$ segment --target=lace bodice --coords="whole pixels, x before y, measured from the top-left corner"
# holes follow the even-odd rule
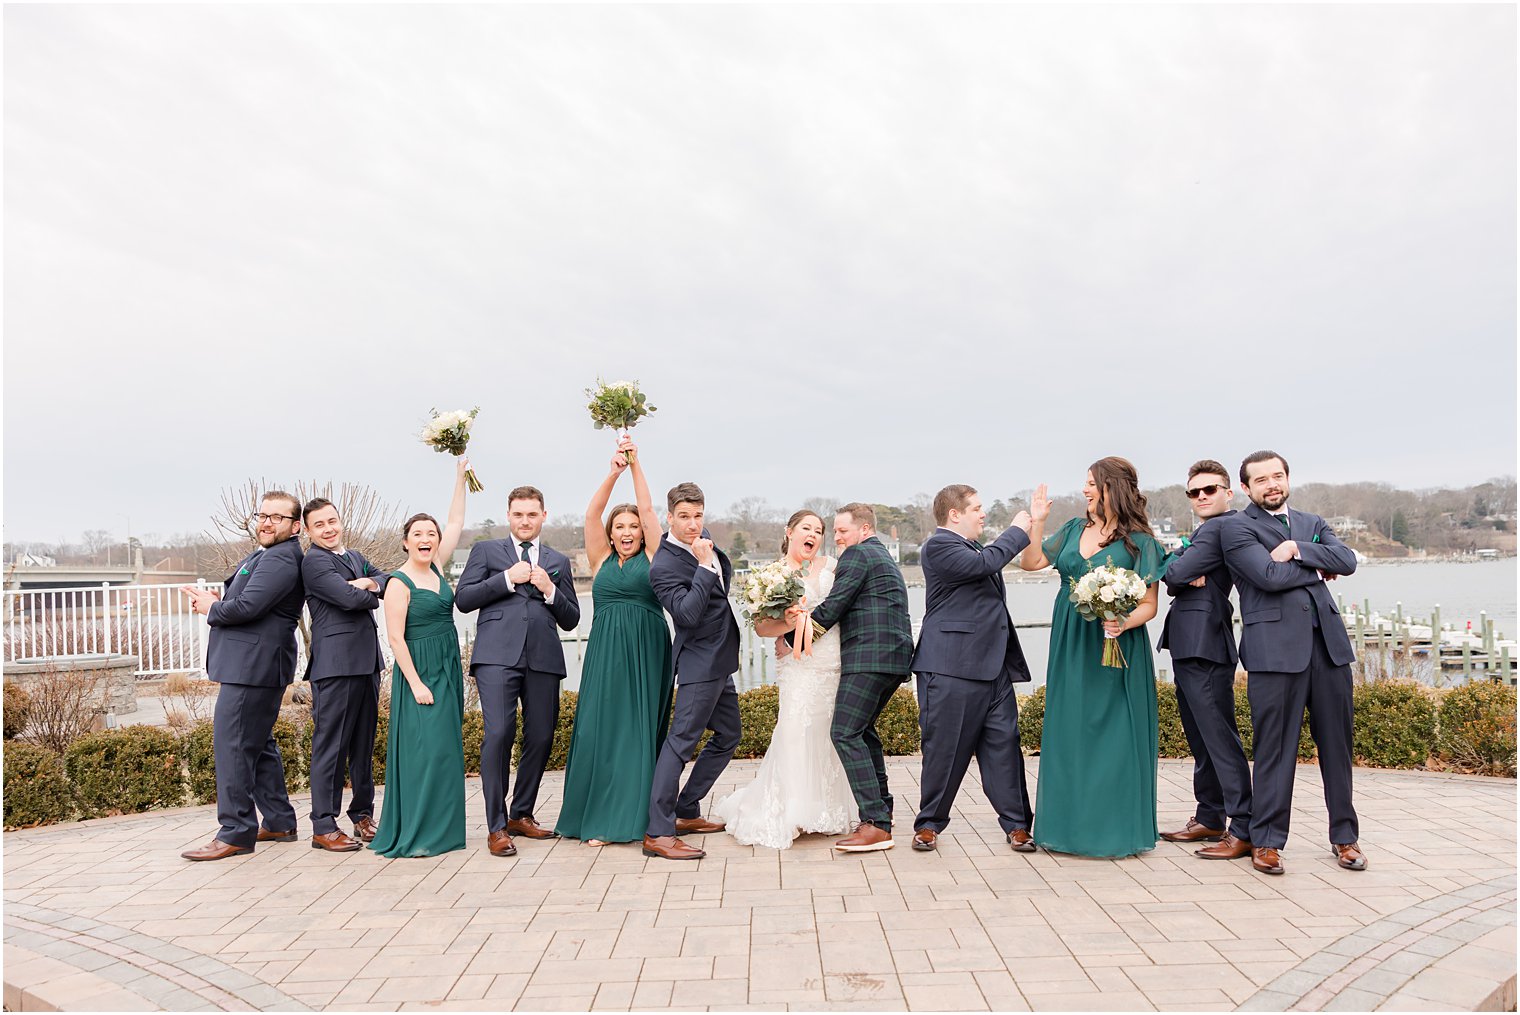
[[[798,712],[805,723],[822,714],[826,722],[831,721],[841,659],[838,632],[831,629],[813,641],[811,658],[795,651],[778,662],[777,683],[782,687],[782,710]],[[808,607],[815,608],[825,600],[833,586],[835,574],[833,558],[821,558],[814,561],[804,578]]]

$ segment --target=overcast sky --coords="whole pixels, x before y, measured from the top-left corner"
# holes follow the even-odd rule
[[[895,503],[958,481],[1000,497],[1043,481],[1072,492],[1095,457],[1128,455],[1148,487],[1181,480],[1191,460],[1279,448],[1299,482],[1373,480],[1409,487],[1467,484],[1516,470],[1516,13],[1513,6],[849,7],[8,6],[4,9],[5,538],[72,541],[86,528],[163,534],[204,529],[224,486],[315,477],[369,483],[401,510],[446,510],[452,466],[414,438],[429,408],[481,406],[472,460],[485,485],[468,516],[502,518],[509,487],[530,481],[547,491],[550,513],[579,512],[603,473],[611,438],[590,428],[581,391],[599,375],[638,378],[660,411],[637,430],[655,488],[696,479],[716,512],[750,494],[788,510],[810,495]]]

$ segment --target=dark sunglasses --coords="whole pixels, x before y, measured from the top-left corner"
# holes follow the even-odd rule
[[[1217,484],[1210,484],[1197,488],[1189,488],[1185,490],[1186,494],[1189,499],[1197,499],[1201,496],[1212,496],[1220,490],[1227,488]]]

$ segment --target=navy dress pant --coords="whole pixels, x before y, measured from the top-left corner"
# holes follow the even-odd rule
[[[1211,829],[1225,829],[1238,839],[1251,842],[1251,774],[1243,750],[1236,719],[1234,689],[1235,665],[1200,659],[1174,659],[1177,698],[1182,726],[1195,762],[1193,783],[1197,807],[1194,820]]]
[[[921,803],[914,829],[929,828],[939,834],[949,825],[951,808],[973,755],[977,758],[984,792],[996,811],[1004,833],[1031,827],[1033,817],[1019,738],[1017,704],[1013,684],[1004,673],[989,681],[972,680],[943,674],[923,673],[917,678],[922,740]]]
[[[219,831],[216,838],[239,847],[253,847],[260,825],[259,814],[265,829],[282,832],[295,831],[298,822],[287,792],[281,756],[271,733],[278,716],[284,692],[283,686],[257,686],[220,682],[213,717]]]
[[[647,833],[651,837],[674,836],[676,820],[702,817],[701,803],[727,765],[738,745],[742,731],[736,689],[731,676],[723,679],[679,684],[675,693],[674,712],[667,736],[660,748],[652,780]],[[697,757],[684,787],[680,786],[681,774],[706,729],[713,735]]]
[[[314,835],[325,835],[336,831],[345,783],[351,782],[352,792],[348,815],[352,821],[373,816],[375,791],[373,776],[373,755],[377,724],[380,674],[337,676],[311,681],[313,731],[310,776],[312,801],[311,818]]]
[[[539,789],[553,743],[559,713],[560,675],[516,667],[478,664],[470,669],[476,680],[484,724],[480,766],[488,833],[505,830],[508,819],[533,818]],[[516,739],[519,702],[522,710],[523,744],[509,810],[506,802],[512,752]]]

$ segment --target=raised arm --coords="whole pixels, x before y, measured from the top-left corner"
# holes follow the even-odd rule
[[[925,542],[923,549],[925,567],[934,571],[940,579],[953,584],[958,584],[981,579],[1000,571],[1022,550],[1031,543],[1026,527],[1030,525],[1030,518],[1020,511],[1020,517],[1007,529],[979,552],[964,540],[952,538],[932,539]]]
[[[660,518],[654,506],[646,476],[642,468],[641,454],[631,440],[625,438],[627,449],[632,451],[631,471],[635,494],[635,500],[638,507],[644,535],[645,553],[652,560],[663,534]]]
[[[621,475],[628,467],[628,463],[622,452],[618,451],[613,455],[608,473],[593,494],[587,507],[584,519],[584,540],[590,568],[593,574],[613,552],[606,534],[603,517],[611,497],[611,493]]]
[[[1042,483],[1036,487],[1031,499],[1030,513],[1031,521],[1028,533],[1029,542],[1017,561],[1021,569],[1027,571],[1036,571],[1051,565],[1045,556],[1042,547],[1045,527],[1051,511],[1051,503],[1048,497],[1047,485]]]
[[[456,478],[448,515],[440,541],[436,559],[447,565],[459,543],[464,526],[467,491],[465,474],[469,467],[469,458],[459,457],[456,461]]]
[[[301,581],[301,557],[298,540],[291,539],[292,548],[272,547],[265,550],[247,583],[236,597],[222,599],[210,605],[206,615],[210,626],[234,626],[250,622],[271,612]]]

